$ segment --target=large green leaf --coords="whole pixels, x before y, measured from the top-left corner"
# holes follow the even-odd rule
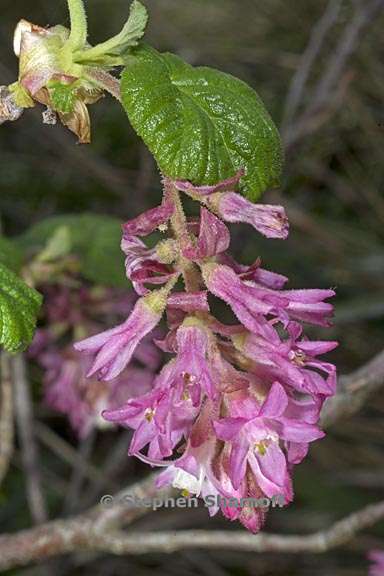
[[[24,350],[30,343],[33,337],[38,313],[41,305],[42,299],[41,295],[33,289],[28,286],[12,271],[6,266],[0,263],[0,344],[9,352],[16,352]]]
[[[188,179],[197,185],[212,184],[234,175],[239,168],[246,168],[246,175],[242,180],[242,192],[253,200],[257,199],[265,189],[279,185],[282,166],[282,147],[277,129],[258,95],[246,84],[233,76],[205,67],[194,68],[172,54],[161,54],[146,46],[139,46],[127,61],[121,84],[123,104],[134,128],[143,139],[155,157],[162,172],[171,178]]]
[[[26,250],[30,249],[35,252],[39,249],[45,249],[47,244],[60,229],[68,231],[68,240],[70,244],[70,252],[80,257],[82,275],[90,281],[110,286],[127,287],[128,280],[125,275],[124,256],[120,248],[121,236],[121,223],[117,218],[88,214],[68,215],[49,218],[34,226],[26,233],[19,238],[19,244]]]

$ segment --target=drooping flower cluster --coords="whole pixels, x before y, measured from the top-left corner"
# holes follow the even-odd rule
[[[369,559],[372,563],[369,572],[369,576],[384,576],[384,551],[380,550],[374,550],[369,553]]]
[[[334,295],[333,290],[285,290],[287,278],[263,268],[259,259],[251,267],[239,264],[229,256],[230,234],[225,222],[246,222],[268,238],[287,238],[288,224],[283,207],[255,205],[234,191],[242,175],[241,171],[233,178],[213,186],[195,187],[190,183],[165,180],[162,205],[127,222],[123,227],[122,248],[126,255],[126,272],[140,297],[128,319],[116,328],[77,343],[75,347],[93,361],[89,374],[107,381],[118,376],[130,360],[140,340],[148,335],[166,312],[169,331],[164,339],[156,342],[161,350],[174,355],[154,380],[151,390],[113,410],[106,410],[103,415],[106,420],[132,428],[135,432],[128,452],[151,465],[165,468],[158,478],[158,485],[170,484],[192,494],[236,499],[238,506],[219,505],[209,508],[212,515],[220,508],[225,517],[239,520],[254,533],[261,529],[265,516],[265,509],[241,505],[240,498],[283,497],[287,503],[293,499],[292,470],[307,454],[309,443],[324,436],[317,424],[323,401],[335,392],[336,374],[334,365],[317,358],[336,347],[336,342],[311,341],[303,336],[303,323],[329,327],[332,307],[326,300]],[[224,324],[212,316],[208,293],[228,304],[238,321],[232,324]],[[199,220],[186,218],[181,201],[181,191],[200,203]],[[170,233],[153,248],[148,248],[141,238],[159,230]]]
[[[128,292],[121,294],[120,290],[103,288],[90,289],[85,286],[76,291],[69,286],[42,286],[45,296],[45,301],[43,313],[45,326],[37,331],[29,353],[44,370],[44,400],[49,407],[66,415],[72,427],[80,437],[86,436],[93,427],[105,428],[109,425],[100,415],[105,408],[116,408],[126,401],[150,390],[154,372],[160,367],[161,353],[151,341],[144,339],[135,352],[135,361],[108,384],[97,379],[88,380],[87,376],[91,367],[90,360],[74,350],[72,344],[74,338],[96,333],[108,322],[127,314],[131,311],[135,301],[135,296]]]

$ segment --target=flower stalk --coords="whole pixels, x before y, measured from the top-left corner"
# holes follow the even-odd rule
[[[86,45],[88,32],[87,25],[87,18],[83,0],[68,0],[68,6],[70,17],[70,34],[68,40],[68,45],[71,49],[72,53],[83,48]]]
[[[171,223],[177,243],[181,247],[193,241],[188,231],[187,222],[180,196],[180,193],[172,182],[170,181],[165,183],[165,190],[170,194],[175,207],[174,213],[171,219]],[[184,279],[185,287],[187,292],[198,292],[201,286],[201,275],[198,268],[187,258],[180,254],[178,264]]]

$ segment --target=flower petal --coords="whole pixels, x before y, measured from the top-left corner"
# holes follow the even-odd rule
[[[289,233],[289,224],[283,207],[270,205],[254,204],[239,194],[231,192],[222,193],[208,199],[209,206],[216,209],[218,214],[226,221],[233,223],[243,222],[252,225],[255,229],[268,238],[287,238]]]

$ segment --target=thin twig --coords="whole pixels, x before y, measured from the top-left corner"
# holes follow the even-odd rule
[[[300,106],[305,86],[311,71],[311,68],[323,45],[326,35],[336,21],[340,11],[342,0],[330,0],[322,16],[313,28],[310,37],[308,45],[301,58],[300,64],[292,80],[286,101],[284,114],[283,129],[291,122],[297,111]]]
[[[29,507],[33,521],[37,524],[45,522],[48,516],[44,500],[42,494],[40,471],[38,463],[38,452],[35,440],[35,433],[33,419],[32,399],[30,392],[30,386],[27,380],[25,362],[24,357],[20,354],[13,359],[13,368],[15,395],[15,406],[17,426],[21,449],[27,493]]]
[[[326,71],[319,83],[308,113],[311,114],[317,108],[324,104],[329,98],[329,94],[342,76],[345,65],[359,42],[360,36],[363,28],[373,20],[379,10],[384,9],[384,0],[365,0],[358,3],[358,7],[350,23],[346,28],[344,33],[334,53],[336,55],[327,64]]]
[[[99,470],[98,468],[91,463],[82,461],[81,455],[67,442],[46,425],[40,422],[36,422],[35,430],[37,438],[62,460],[68,463],[73,468],[82,467],[87,478],[93,482],[101,482],[104,476]]]
[[[369,397],[384,385],[384,350],[366,364],[355,372],[347,376],[340,377],[338,383],[338,391],[335,396],[327,401],[324,407],[322,415],[322,425],[327,428],[331,426],[341,419],[352,415],[358,411],[364,404]]]
[[[126,459],[126,448],[129,444],[132,437],[132,431],[124,431],[120,438],[117,439],[107,459],[103,464],[103,472],[96,481],[94,481],[85,494],[85,508],[93,504],[98,495],[102,493],[102,490],[105,490],[106,486],[110,486],[122,466],[127,466],[128,463],[133,461]]]
[[[81,490],[86,474],[86,466],[90,459],[97,435],[95,430],[93,429],[88,435],[80,444],[78,452],[80,460],[79,465],[75,466],[73,469],[72,477],[68,488],[64,503],[64,509],[66,513],[72,513],[78,510],[79,501]]]
[[[9,464],[14,446],[14,429],[13,406],[13,400],[12,381],[10,363],[10,358],[5,352],[1,352],[1,359],[0,406],[0,486],[8,470]]]
[[[311,91],[307,89],[305,96],[309,103],[302,113],[295,116],[290,110],[297,111],[300,103],[304,98],[304,86],[310,70],[304,56],[309,60],[318,54],[323,40],[321,36],[323,26],[326,32],[327,19],[325,13],[321,20],[315,25],[306,51],[302,59],[304,69],[297,72],[298,78],[294,78],[291,91],[288,96],[284,126],[283,137],[286,150],[290,149],[301,140],[310,133],[318,129],[343,100],[342,96],[352,78],[350,74],[345,74],[346,66],[359,43],[362,33],[374,19],[378,12],[384,8],[384,0],[364,0],[359,2],[351,19],[333,52],[333,56],[327,60],[326,69]],[[325,17],[325,24],[320,22]]]

